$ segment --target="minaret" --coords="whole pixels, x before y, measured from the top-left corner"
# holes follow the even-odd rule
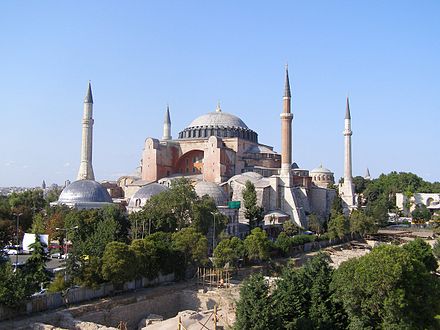
[[[281,134],[282,138],[281,149],[281,176],[287,176],[290,174],[290,170],[292,161],[292,123],[293,115],[291,112],[291,93],[289,80],[288,69],[286,64],[285,75],[285,86],[283,100],[283,111],[281,115]]]
[[[371,178],[370,172],[368,167],[367,166],[366,173],[366,174],[364,178],[366,180],[370,180]]]
[[[352,164],[351,141],[352,132],[351,127],[351,117],[348,97],[347,96],[346,107],[345,122],[343,134],[344,134],[345,145],[344,160],[344,181],[341,187],[340,191],[341,197],[349,208],[355,206],[354,196],[354,187],[352,175]]]
[[[92,154],[93,126],[94,122],[93,117],[93,99],[92,95],[91,84],[89,80],[87,92],[84,101],[84,110],[82,124],[82,133],[81,156],[81,161],[79,170],[77,180],[95,180],[94,174],[92,166]]]
[[[167,108],[164,119],[163,131],[163,135],[162,140],[170,140],[172,139],[171,132],[171,123],[169,110],[169,106],[167,104]]]

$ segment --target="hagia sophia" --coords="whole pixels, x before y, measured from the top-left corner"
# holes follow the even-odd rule
[[[232,201],[242,201],[242,192],[248,180],[254,184],[257,194],[258,204],[264,208],[264,227],[279,226],[290,219],[303,228],[307,228],[308,216],[313,213],[327,220],[333,199],[336,195],[334,173],[321,165],[311,171],[299,167],[292,159],[292,130],[291,93],[288,70],[286,66],[283,105],[281,116],[281,153],[277,153],[273,147],[260,142],[258,133],[248,127],[242,119],[234,115],[223,111],[219,104],[215,111],[204,114],[195,119],[173,139],[170,109],[166,109],[163,126],[163,134],[161,138],[147,137],[142,150],[139,174],[133,175],[126,175],[113,182],[106,181],[99,183],[95,181],[92,163],[93,117],[93,99],[90,81],[85,98],[82,126],[81,160],[77,180],[66,186],[62,192],[57,203],[81,209],[101,207],[113,202],[124,203],[129,213],[139,211],[150,197],[158,193],[167,190],[172,180],[179,177],[188,177],[193,183],[196,192],[199,196],[208,195],[214,199],[220,212],[229,217],[228,234],[239,235],[240,228],[246,225],[243,207],[239,208]],[[344,179],[338,190],[347,211],[354,208],[356,204],[352,174],[351,145],[351,115],[347,97],[344,137],[345,142]]]

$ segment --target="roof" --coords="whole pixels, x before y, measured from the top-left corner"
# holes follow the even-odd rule
[[[247,125],[238,117],[234,115],[220,111],[211,112],[198,117],[189,124],[187,128],[196,127],[234,127],[248,129]]]
[[[112,199],[106,189],[99,183],[95,181],[91,180],[78,180],[73,182],[63,189],[58,199],[58,203],[63,204],[86,203],[112,203]]]
[[[322,173],[333,174],[333,172],[326,168],[324,168],[321,164],[320,166],[316,168],[309,172],[312,174],[317,173]]]
[[[219,187],[216,183],[204,181],[200,181],[195,184],[194,189],[197,195],[200,197],[207,195],[213,198],[217,206],[227,205],[227,196],[223,189]]]

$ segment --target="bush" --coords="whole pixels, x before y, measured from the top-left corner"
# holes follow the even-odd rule
[[[277,238],[275,242],[275,247],[280,251],[283,256],[287,256],[289,253],[290,249],[292,245],[292,240],[290,237],[289,238],[285,232],[281,232]]]
[[[53,281],[49,286],[47,291],[50,293],[53,293],[60,292],[67,288],[68,286],[65,281],[64,279],[64,275],[61,273],[57,273],[54,280]]]
[[[306,235],[302,234],[304,235],[297,235],[291,238],[291,246],[298,246],[303,245],[307,243],[312,242],[316,240],[316,236],[314,235]]]

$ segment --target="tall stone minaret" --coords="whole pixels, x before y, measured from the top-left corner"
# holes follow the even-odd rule
[[[93,126],[94,122],[93,117],[93,99],[92,95],[91,84],[89,80],[87,92],[84,101],[84,110],[82,124],[82,133],[81,156],[81,161],[79,170],[77,180],[95,180],[94,174],[92,166],[92,154]]]
[[[281,115],[281,134],[282,138],[281,155],[281,176],[286,176],[290,175],[290,172],[292,160],[292,123],[293,115],[291,112],[291,93],[289,80],[288,69],[286,64],[285,75],[285,87],[283,99],[283,111]]]
[[[163,135],[162,140],[170,140],[172,139],[171,132],[171,123],[169,110],[169,106],[167,104],[167,108],[164,119],[163,131]]]
[[[347,97],[344,132],[343,130],[345,143],[344,158],[344,181],[340,188],[340,193],[341,197],[345,203],[349,208],[355,206],[355,200],[354,187],[352,173],[352,164],[351,141],[352,132],[351,127],[351,117],[348,97]]]

